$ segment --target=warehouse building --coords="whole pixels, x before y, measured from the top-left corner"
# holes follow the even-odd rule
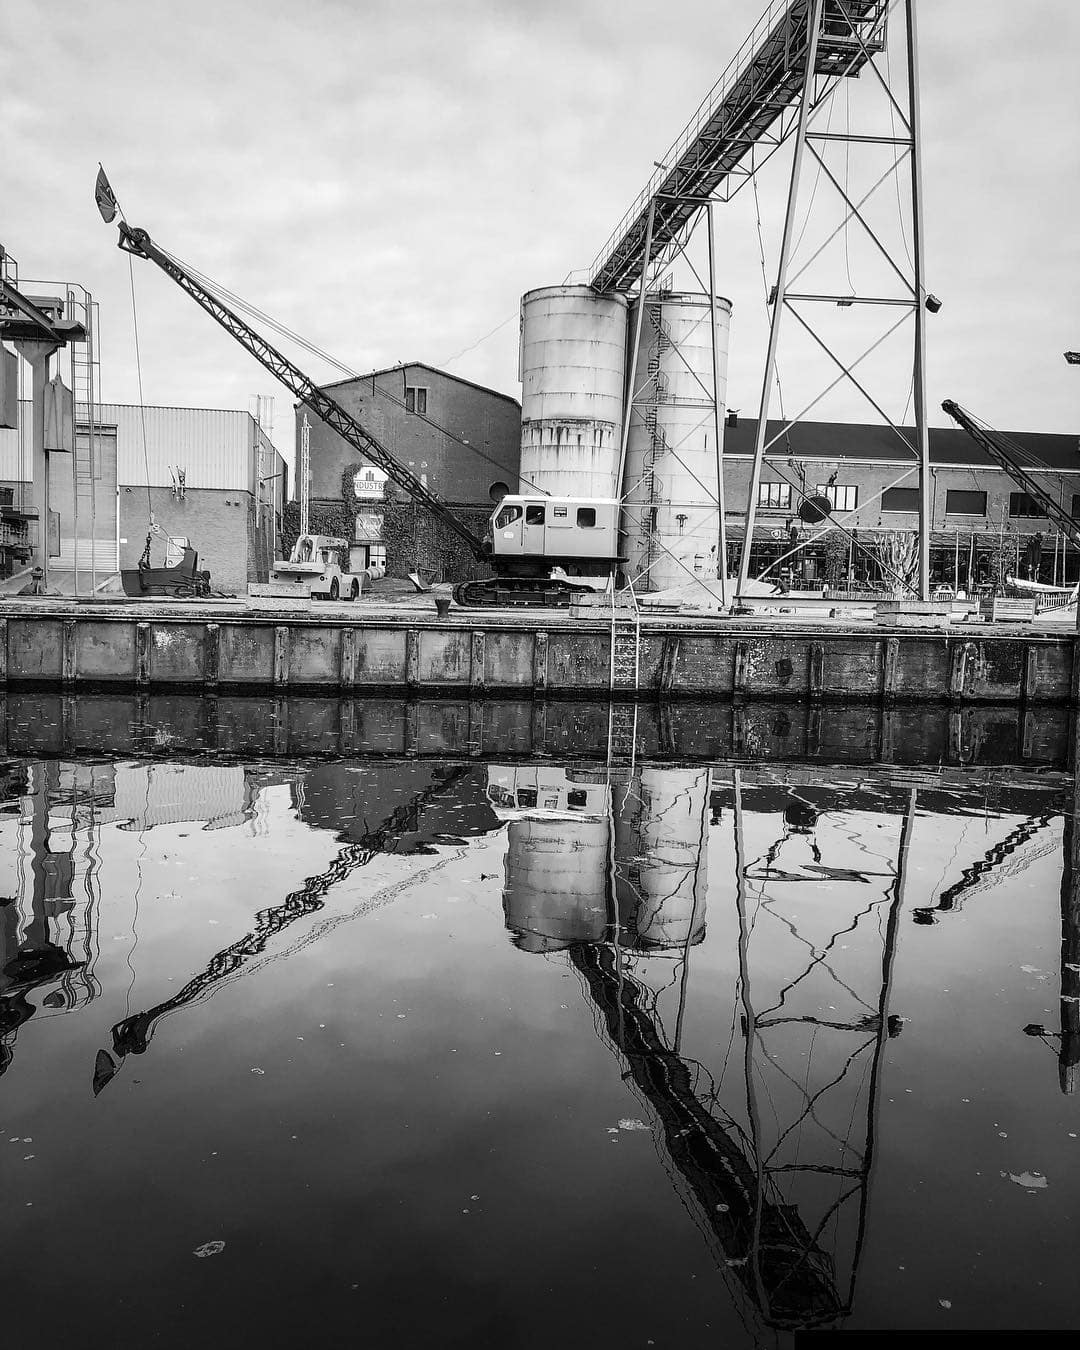
[[[50,454],[50,509],[53,513],[50,582],[62,591],[88,593],[124,568],[137,566],[145,546],[150,514],[170,539],[156,538],[151,547],[154,564],[177,561],[185,542],[195,548],[216,589],[243,595],[249,580],[266,580],[281,531],[283,504],[287,494],[287,466],[257,421],[248,412],[99,404],[92,432],[86,422],[76,424],[76,453]],[[0,492],[12,507],[30,509],[30,405],[21,403],[18,429],[0,431]]]
[[[324,386],[325,390],[424,485],[457,510],[466,524],[480,532],[494,502],[518,486],[521,406],[513,398],[422,363],[406,363]],[[355,567],[383,563],[396,575],[420,566],[439,576],[452,572],[463,576],[470,563],[452,537],[426,513],[411,508],[408,521],[399,520],[388,530],[387,475],[370,463],[302,403],[296,407],[296,463],[299,474],[307,421],[311,518],[312,528],[329,534],[349,533]]]
[[[834,520],[859,537],[886,531],[913,532],[918,528],[918,464],[892,429],[885,425],[800,422],[781,435],[784,423],[769,421],[766,442],[778,437],[761,472],[750,572],[754,576],[793,547],[792,532],[804,539],[817,528],[799,521],[798,506],[805,496],[824,495],[832,504]],[[1041,511],[1037,503],[961,429],[933,427],[929,431],[931,470],[931,570],[933,582],[970,588],[990,580],[994,553],[1004,552],[1009,574],[1030,575],[1046,583],[1074,583],[1080,575],[1080,553]],[[1004,433],[1028,454],[1036,482],[1059,502],[1066,513],[1080,522],[1080,439],[1071,434]],[[724,466],[730,566],[736,566],[758,422],[729,414],[724,436]],[[813,586],[825,579],[825,542],[802,549],[791,561],[797,581]],[[872,562],[856,547],[851,547],[848,569],[852,581],[876,581]],[[915,429],[903,429],[909,443],[917,444]]]

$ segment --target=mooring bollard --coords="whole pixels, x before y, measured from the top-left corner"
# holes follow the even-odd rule
[[[447,595],[436,595],[435,602],[438,618],[446,618],[449,614],[451,601],[451,597]]]

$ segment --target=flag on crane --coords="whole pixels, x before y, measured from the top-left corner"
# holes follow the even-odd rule
[[[100,213],[105,223],[111,223],[116,216],[119,208],[117,200],[102,166],[99,163],[99,172],[97,176],[95,187],[95,200]]]

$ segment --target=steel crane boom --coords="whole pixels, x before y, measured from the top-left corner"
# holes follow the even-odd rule
[[[283,384],[350,445],[424,506],[465,543],[478,560],[486,560],[490,554],[485,541],[476,535],[419,479],[332,397],[190,274],[174,259],[157,245],[145,230],[132,227],[122,220],[119,225],[119,248],[153,262]]]
[[[968,412],[952,400],[944,400],[941,407],[983,450],[1003,470],[1039,505],[1043,513],[1068,535],[1076,544],[1080,546],[1080,525],[1062,505],[1035,478],[1013,453],[998,441],[999,434],[981,424]]]
[[[478,561],[490,562],[497,576],[458,584],[453,597],[464,607],[495,605],[566,607],[578,594],[605,589],[621,559],[618,553],[619,500],[548,496],[544,493],[505,495],[492,518],[493,542],[474,534],[449,507],[334,399],[151,239],[147,231],[130,226],[122,218],[119,224],[120,249],[153,262],[286,387],[350,445],[405,490],[466,545]]]

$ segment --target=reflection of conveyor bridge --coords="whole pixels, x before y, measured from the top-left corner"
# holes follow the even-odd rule
[[[415,830],[419,810],[447,792],[472,771],[470,767],[459,767],[394,810],[378,828],[365,835],[362,839],[343,847],[323,872],[306,880],[303,886],[288,895],[280,904],[259,912],[252,930],[211,958],[208,965],[171,998],[139,1014],[124,1019],[113,1028],[113,1048],[118,1055],[144,1052],[158,1023],[171,1013],[209,997],[218,986],[238,973],[252,958],[260,954],[276,936],[303,918],[323,909],[325,895],[353,872],[371,862],[377,855],[390,851],[398,839]]]

